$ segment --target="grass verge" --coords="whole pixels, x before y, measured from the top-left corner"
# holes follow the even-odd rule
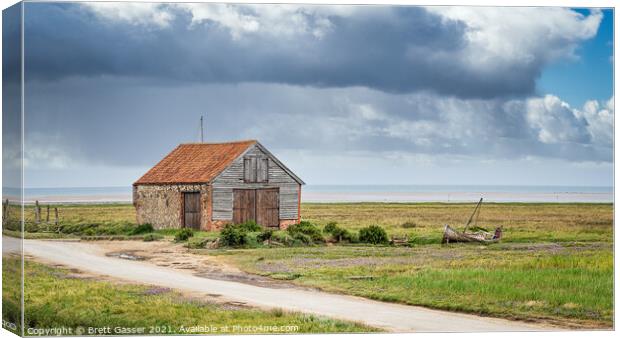
[[[215,334],[268,333],[349,332],[373,332],[378,330],[357,324],[310,315],[279,310],[268,311],[230,305],[212,303],[190,298],[168,289],[115,283],[82,278],[69,270],[51,267],[26,260],[25,265],[25,318],[26,334],[30,328],[31,335],[42,332],[46,329],[61,327],[70,328],[75,335],[77,328],[83,328],[82,335],[147,334],[168,334],[203,333],[191,331],[198,326],[219,328]],[[5,276],[4,285],[19,285],[10,278],[18,278],[19,259],[4,257],[5,272],[14,272]],[[5,319],[17,318],[15,313],[9,313],[19,308],[19,304],[12,304],[10,301],[4,304],[5,313],[3,313]],[[12,294],[20,291],[3,287],[3,300],[20,299]],[[105,328],[97,333],[89,333],[88,328]],[[125,328],[127,332],[120,332],[114,328]],[[227,326],[229,331],[222,331]]]

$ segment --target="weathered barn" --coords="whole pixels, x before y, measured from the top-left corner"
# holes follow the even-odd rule
[[[300,208],[301,186],[305,183],[256,140],[222,143],[203,143],[181,144],[133,184],[133,202],[136,209],[138,224],[151,223],[156,229],[185,227],[204,230],[216,230],[228,223],[241,223],[252,219],[262,226],[283,228],[300,221]]]

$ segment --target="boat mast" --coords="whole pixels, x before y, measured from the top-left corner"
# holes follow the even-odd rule
[[[468,227],[474,219],[475,217],[476,219],[476,224],[479,213],[481,204],[482,204],[483,198],[480,198],[480,199],[475,208],[473,212],[465,225],[465,227],[463,231],[463,233],[465,233]]]

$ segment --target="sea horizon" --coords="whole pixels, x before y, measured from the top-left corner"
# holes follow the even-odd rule
[[[548,202],[569,203],[573,202],[592,203],[613,203],[613,186],[574,186],[552,185],[467,185],[379,184],[309,184],[302,187],[302,202],[326,202],[330,203],[345,202],[461,202],[477,201],[480,197],[489,202]],[[24,200],[28,202],[39,201],[53,203],[73,202],[77,203],[100,202],[131,202],[132,196],[132,186],[101,186],[99,187],[56,187],[24,188]],[[20,189],[3,187],[3,196],[19,196]]]

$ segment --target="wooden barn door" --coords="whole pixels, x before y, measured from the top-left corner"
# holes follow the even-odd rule
[[[200,192],[183,192],[184,223],[184,227],[191,228],[198,230],[200,229],[201,214],[200,201]]]
[[[268,227],[279,227],[279,193],[278,189],[257,189],[256,192],[256,205],[257,223],[263,226]]]
[[[238,224],[253,220],[260,225],[267,227],[279,227],[279,189],[233,189],[233,223]]]
[[[233,189],[233,223],[238,224],[248,221],[252,220],[256,220],[256,201],[255,190],[247,189]]]

